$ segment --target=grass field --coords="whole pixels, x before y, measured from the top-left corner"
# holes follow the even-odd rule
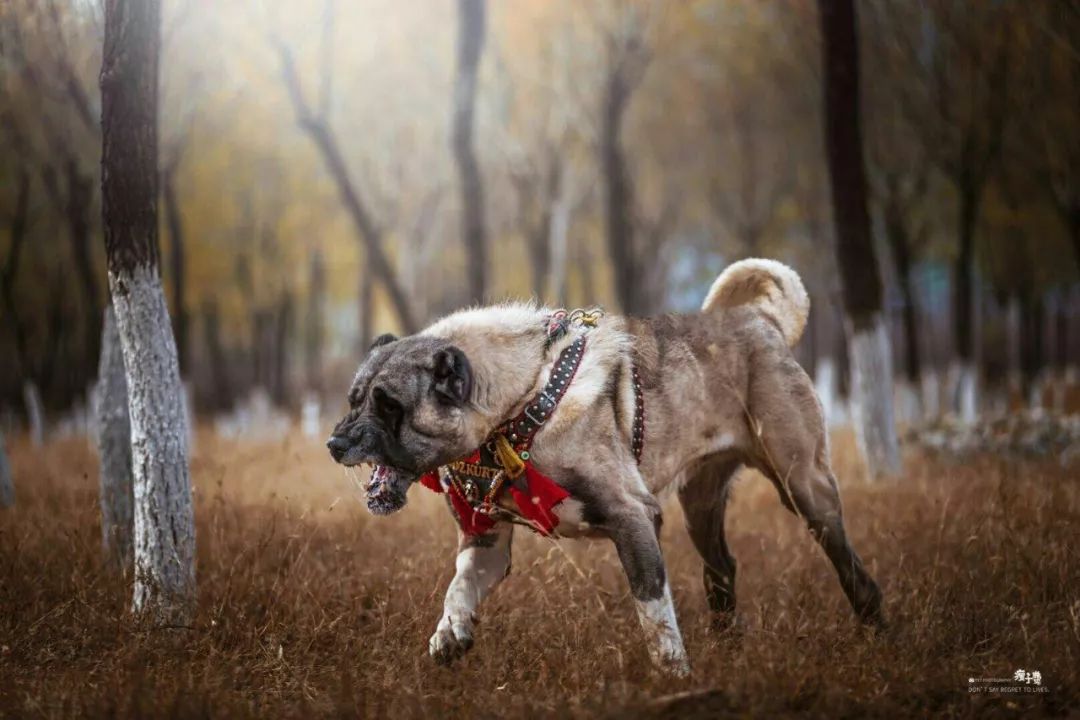
[[[484,607],[473,652],[451,670],[433,665],[426,650],[453,567],[454,527],[439,497],[415,487],[405,512],[390,518],[369,517],[348,481],[319,445],[293,437],[276,444],[239,444],[201,433],[192,463],[197,506],[199,609],[197,625],[188,631],[137,628],[126,610],[129,583],[101,568],[95,456],[83,440],[62,440],[34,453],[21,438],[8,438],[19,503],[0,515],[0,715],[14,717],[90,715],[311,717],[328,715],[413,717],[810,715],[815,716],[1021,716],[1080,713],[1080,481],[1056,465],[981,457],[959,464],[908,454],[904,479],[872,486],[860,481],[849,438],[838,437],[834,448],[850,537],[884,591],[891,628],[880,636],[859,629],[824,556],[762,478],[744,472],[728,510],[731,544],[739,563],[737,586],[743,631],[716,635],[710,631],[700,572],[676,503],[668,503],[663,542],[679,616],[694,667],[690,679],[674,680],[652,673],[623,576],[609,542],[554,542],[517,532],[512,573]],[[969,694],[969,678],[1006,678],[1019,668],[1041,672],[1043,693]]]

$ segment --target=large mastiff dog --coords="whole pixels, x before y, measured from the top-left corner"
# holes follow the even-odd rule
[[[802,334],[809,310],[808,297],[796,272],[772,260],[748,260],[732,264],[714,283],[699,313],[642,318],[584,315],[584,322],[568,322],[562,313],[519,303],[456,312],[411,337],[381,336],[363,362],[348,393],[349,413],[338,423],[328,444],[334,460],[345,465],[373,464],[367,506],[378,515],[403,508],[409,487],[420,478],[431,488],[445,491],[461,528],[455,574],[429,648],[434,658],[447,663],[471,648],[477,605],[510,571],[512,527],[524,523],[553,536],[600,536],[612,540],[626,573],[654,663],[682,675],[690,669],[676,619],[658,538],[662,493],[677,492],[692,539],[704,562],[704,584],[709,604],[721,624],[733,617],[736,564],[725,541],[724,520],[729,483],[740,465],[755,467],[773,481],[783,505],[803,518],[829,558],[859,619],[870,624],[882,623],[880,591],[847,540],[822,412],[810,381],[789,350]]]

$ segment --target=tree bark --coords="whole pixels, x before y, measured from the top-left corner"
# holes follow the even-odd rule
[[[158,226],[158,147],[157,130],[160,0],[106,0],[104,51],[100,78],[102,111],[102,205],[110,287],[122,348],[129,399],[134,487],[134,575],[133,612],[158,624],[188,626],[195,613],[195,537],[183,397],[177,356],[159,271]]]
[[[98,448],[100,468],[100,502],[103,551],[107,561],[116,569],[127,575],[131,568],[133,515],[132,447],[127,388],[122,348],[113,308],[110,304],[105,310],[98,375],[97,404],[95,412],[98,429]]]
[[[893,410],[893,380],[890,344],[882,312],[882,285],[871,236],[860,120],[857,22],[853,0],[818,0],[822,25],[825,114],[825,137],[844,303],[849,325],[849,345],[852,369],[852,405],[857,439],[872,477],[900,472],[901,464]]]
[[[460,177],[462,197],[462,238],[466,253],[470,300],[474,304],[483,304],[487,290],[487,247],[484,190],[474,144],[475,105],[478,67],[484,44],[485,28],[485,0],[459,0],[459,28],[457,50],[458,69],[454,89],[452,143]]]
[[[0,508],[8,508],[14,506],[16,500],[13,479],[8,459],[3,434],[0,430]]]
[[[182,377],[188,372],[189,354],[189,315],[186,303],[186,259],[183,223],[175,187],[176,164],[169,164],[162,173],[162,197],[170,242],[170,262],[173,278],[173,323],[180,369]]]

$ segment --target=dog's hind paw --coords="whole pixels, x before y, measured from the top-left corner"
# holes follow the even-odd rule
[[[439,664],[448,665],[465,654],[473,646],[473,623],[470,618],[457,616],[444,616],[440,621],[436,630],[429,640],[429,654]]]

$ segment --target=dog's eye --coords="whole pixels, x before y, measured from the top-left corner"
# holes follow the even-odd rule
[[[399,425],[404,414],[404,409],[401,403],[390,395],[382,387],[375,387],[372,393],[372,397],[374,401],[376,413],[390,426],[395,428]]]

